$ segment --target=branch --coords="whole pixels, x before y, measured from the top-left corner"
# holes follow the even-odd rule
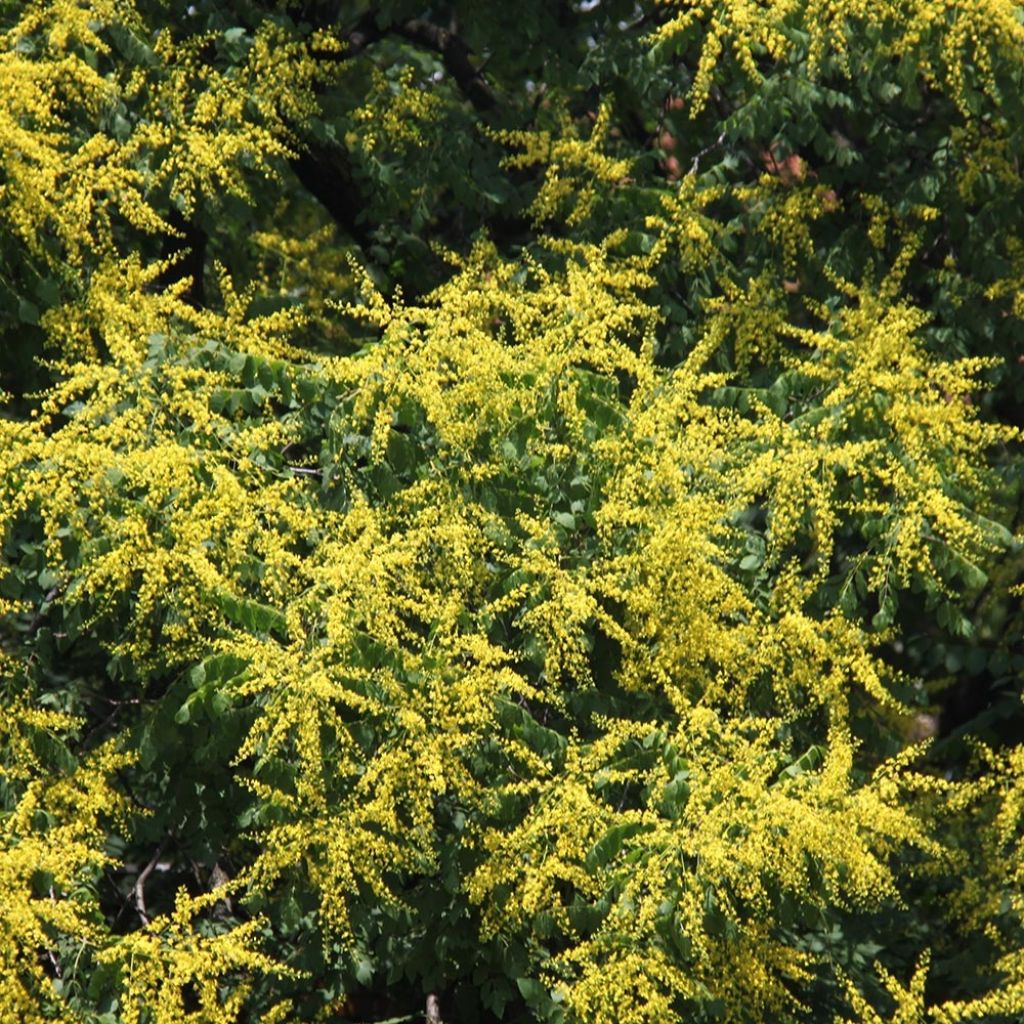
[[[426,1024],[442,1024],[438,997],[434,992],[427,995],[426,1004],[426,1011],[425,1018]]]
[[[423,19],[414,18],[396,26],[395,31],[408,40],[436,52],[441,56],[443,64],[462,92],[478,112],[484,112],[497,106],[497,99],[479,70],[470,61],[470,49],[463,40],[452,32]]]
[[[52,602],[62,594],[67,585],[66,580],[53,586],[44,597],[43,601],[30,623],[28,629],[28,636],[33,637],[37,634],[43,623],[52,605]]]
[[[139,874],[134,887],[134,896],[136,909],[144,925],[148,925],[151,919],[147,911],[145,900],[145,885],[148,878],[157,865],[162,854],[168,842],[169,837],[164,836],[150,860]]]
[[[495,95],[484,79],[481,70],[472,64],[468,45],[455,33],[426,20],[414,18],[382,29],[378,24],[374,11],[369,11],[346,33],[347,46],[342,52],[314,51],[314,57],[325,60],[349,60],[365,51],[369,46],[391,33],[439,54],[446,70],[463,94],[479,113],[492,109],[498,104]],[[288,161],[302,186],[321,203],[335,221],[365,251],[372,242],[369,229],[362,220],[366,204],[360,194],[350,156],[342,146],[318,143],[305,137],[299,126],[291,125],[292,134],[298,139],[299,154]]]
[[[324,59],[347,60],[359,55],[371,45],[392,32],[417,45],[435,52],[440,56],[446,70],[452,77],[463,94],[479,113],[487,111],[497,106],[497,98],[483,77],[482,69],[474,66],[470,59],[471,51],[468,45],[454,32],[421,18],[413,18],[382,29],[378,24],[374,12],[369,11],[346,34],[347,47],[340,53],[314,51],[314,56]]]
[[[723,131],[714,142],[700,150],[694,157],[691,166],[690,175],[696,175],[698,171],[700,160],[706,155],[724,144],[727,132]]]
[[[61,980],[63,976],[60,960],[57,954],[53,949],[48,948],[45,950],[46,955],[52,966],[55,978]],[[51,885],[48,892],[49,898],[52,902],[56,903],[56,897],[53,886]]]
[[[302,141],[302,153],[288,161],[303,187],[321,203],[332,217],[361,247],[366,248],[371,241],[365,226],[359,222],[359,216],[365,205],[356,187],[348,153],[341,146],[328,146],[309,141]]]

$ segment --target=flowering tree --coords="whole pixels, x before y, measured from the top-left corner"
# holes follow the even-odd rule
[[[586,0],[442,3],[257,0],[0,0],[0,542],[0,1005],[12,1020],[147,1024],[371,1020],[598,1022],[1011,1022],[1024,1013],[1024,793],[1019,432],[1024,391],[1024,11],[1015,3]]]

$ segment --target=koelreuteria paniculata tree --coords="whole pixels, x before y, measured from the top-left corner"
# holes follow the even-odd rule
[[[1024,9],[1015,3],[594,0],[506,4],[257,0],[0,0],[0,693],[0,1021],[158,1024],[415,1019],[432,993],[446,1020],[636,1024],[683,1022],[1012,1022],[1024,1015],[1024,773],[1020,413],[1024,392]]]

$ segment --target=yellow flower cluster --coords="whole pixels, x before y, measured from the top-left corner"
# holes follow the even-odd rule
[[[623,183],[628,176],[630,167],[628,160],[610,156],[605,152],[611,120],[612,109],[610,102],[605,102],[591,115],[589,136],[585,139],[580,137],[580,127],[567,114],[563,116],[559,131],[529,131],[489,130],[488,134],[497,141],[522,151],[505,157],[502,165],[509,168],[540,166],[545,168],[544,180],[529,208],[538,225],[564,215],[567,224],[576,225],[586,221],[598,197],[597,183],[613,186]]]
[[[558,936],[542,978],[573,1021],[673,1024],[714,1002],[724,1020],[793,1019],[806,1010],[798,992],[831,965],[778,923],[780,914],[870,913],[906,900],[901,856],[936,874],[957,863],[944,844],[943,808],[986,822],[983,868],[952,897],[956,925],[999,943],[997,898],[1024,917],[1024,755],[979,753],[992,767],[981,782],[952,783],[915,768],[919,748],[865,757],[857,727],[906,718],[905,678],[878,653],[885,636],[821,594],[840,571],[878,597],[920,579],[947,590],[943,559],[981,571],[1000,540],[979,513],[985,451],[1019,435],[983,420],[972,401],[990,361],[936,359],[922,339],[930,317],[903,292],[934,206],[897,212],[876,196],[859,197],[876,260],[856,282],[827,269],[830,303],[800,302],[798,274],[835,199],[812,181],[767,174],[748,186],[702,185],[694,173],[656,196],[632,224],[594,242],[566,232],[513,259],[479,239],[435,290],[409,303],[379,293],[367,271],[317,255],[331,231],[259,231],[255,280],[238,284],[218,265],[219,310],[190,306],[187,281],[161,287],[169,263],[117,251],[115,220],[147,234],[168,232],[147,198],[161,188],[188,214],[205,194],[247,196],[249,174],[275,175],[326,76],[310,51],[340,51],[333,35],[299,45],[272,23],[252,34],[236,74],[221,74],[201,54],[215,38],[144,41],[153,60],[122,80],[97,73],[82,52],[106,52],[105,25],[138,26],[128,0],[33,2],[0,42],[0,214],[13,236],[75,286],[42,317],[54,379],[27,420],[0,418],[0,537],[37,527],[50,598],[145,688],[154,680],[195,683],[179,715],[208,699],[246,708],[244,733],[226,758],[261,810],[251,826],[260,850],[226,889],[190,897],[127,936],[108,933],[89,900],[71,895],[104,865],[103,837],[124,809],[111,778],[129,761],[109,746],[50,779],[35,744],[78,727],[71,715],[41,708],[15,642],[0,651],[13,682],[0,721],[1,776],[18,798],[0,822],[0,1003],[31,1023],[61,1017],[41,955],[59,935],[120,970],[126,1024],[228,1024],[242,1016],[258,976],[286,973],[262,951],[263,918],[225,929],[207,927],[227,892],[272,897],[297,876],[312,884],[323,933],[350,957],[367,893],[389,913],[404,909],[402,879],[441,871],[440,807],[457,819],[471,871],[452,886],[479,911],[483,941]],[[728,52],[756,80],[759,57],[788,54],[796,14],[808,25],[810,69],[845,58],[846,18],[895,28],[886,56],[915,59],[928,79],[968,105],[965,54],[991,87],[986,47],[1021,41],[1019,18],[1004,0],[975,5],[684,1],[657,32],[658,45],[703,32],[690,110],[707,103],[714,63]],[[532,218],[579,227],[631,171],[614,149],[608,104],[554,130],[489,132],[512,151],[506,168],[544,167]],[[423,146],[442,108],[408,69],[394,81],[381,72],[358,114],[364,152]],[[712,281],[694,340],[677,360],[663,358],[673,328],[650,296],[666,270]],[[995,966],[1009,980],[998,991],[926,1011],[942,1023],[1024,1012],[1024,955],[1005,947]],[[747,279],[718,257],[729,243],[713,211],[727,201],[742,209],[771,263]],[[896,1022],[924,1021],[927,953],[907,980],[877,968]],[[301,332],[324,325],[347,339],[343,316],[368,323],[376,336],[356,357],[300,347]],[[965,196],[1011,166],[1005,138],[985,135],[958,184]],[[807,409],[729,374],[774,361]],[[126,98],[142,112],[116,144],[99,120]],[[1007,247],[1013,268],[992,294],[1024,293],[1024,249]],[[864,550],[836,569],[845,530],[863,529]],[[865,1024],[883,1017],[850,983],[849,1010]],[[267,289],[296,305],[256,316],[253,300]],[[53,59],[29,60],[18,43],[30,36]],[[974,125],[954,145],[983,138]]]
[[[878,31],[878,56],[909,62],[927,83],[952,97],[966,116],[972,116],[971,91],[978,89],[995,95],[997,88],[993,71],[993,52],[1007,55],[1012,62],[1024,40],[1024,26],[1019,19],[1019,6],[1011,0],[992,0],[966,5],[940,0],[918,0],[897,6],[884,0],[855,0],[851,2],[810,3],[797,0],[662,0],[664,6],[674,11],[650,37],[653,46],[677,45],[695,40],[701,52],[687,102],[692,116],[696,117],[708,103],[715,66],[727,52],[746,73],[753,84],[763,80],[757,57],[761,52],[778,61],[793,52],[798,44],[792,26],[798,22],[806,39],[807,74],[816,78],[826,60],[848,77],[857,72],[851,67],[848,43],[853,23]],[[969,83],[964,69],[970,65],[977,79]]]
[[[257,916],[230,931],[208,937],[195,928],[193,917],[228,895],[223,887],[195,898],[179,892],[174,911],[126,937],[119,944],[99,953],[97,961],[124,963],[122,1018],[128,1024],[151,1020],[156,1024],[185,1024],[189,1022],[224,1024],[237,1020],[245,1006],[252,987],[251,980],[233,985],[226,997],[221,993],[225,975],[295,974],[254,949],[264,922]],[[289,1007],[280,1006],[271,1011],[271,1018],[281,1019]]]
[[[279,160],[291,152],[287,142],[296,125],[313,113],[315,90],[336,73],[330,61],[314,60],[311,53],[337,51],[341,44],[323,32],[303,44],[284,40],[273,25],[263,27],[253,39],[242,75],[227,75],[214,70],[200,53],[216,40],[206,35],[175,43],[168,33],[146,42],[139,16],[130,0],[28,3],[19,21],[0,37],[0,90],[5,98],[0,114],[2,184],[0,188],[0,217],[35,251],[59,270],[65,260],[77,266],[86,254],[112,254],[114,219],[122,218],[145,234],[172,230],[152,208],[149,196],[166,188],[188,214],[200,195],[248,195],[247,174],[275,175]],[[106,30],[112,25],[133,34],[152,59],[120,78],[98,71],[88,53],[111,54]],[[124,138],[112,137],[104,120],[128,103],[139,111],[135,122],[123,121]],[[56,253],[47,241],[55,233],[61,249]],[[46,61],[30,52],[34,46],[42,46]],[[31,38],[33,47],[19,45]]]
[[[417,81],[414,69],[407,66],[402,69],[397,80],[393,82],[379,69],[374,68],[372,89],[365,103],[354,112],[353,119],[366,127],[358,134],[358,144],[365,152],[373,154],[383,147],[397,154],[409,154],[424,146],[427,140],[423,128],[435,120],[443,104],[439,97],[426,89]]]
[[[0,772],[5,783],[28,780],[13,811],[0,819],[0,914],[0,1004],[8,1016],[36,1024],[55,1019],[70,1021],[74,1019],[56,998],[47,970],[56,942],[75,942],[81,952],[98,950],[105,943],[105,930],[97,921],[89,901],[81,897],[95,873],[110,862],[102,848],[109,822],[125,819],[126,802],[111,786],[110,777],[132,759],[106,746],[63,777],[41,773],[34,754],[23,741],[4,745],[12,762]],[[20,733],[47,732],[55,742],[72,724],[65,716],[43,712],[17,701],[8,706],[14,718],[4,726]]]

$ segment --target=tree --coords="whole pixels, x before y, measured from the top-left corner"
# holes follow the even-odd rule
[[[23,1022],[339,1021],[378,1018],[568,1022],[1012,1021],[1024,1013],[1020,411],[1024,392],[1024,10],[1011,3],[588,2],[439,3],[10,0],[0,3],[0,387],[0,629],[4,708],[0,734],[0,1005]]]

